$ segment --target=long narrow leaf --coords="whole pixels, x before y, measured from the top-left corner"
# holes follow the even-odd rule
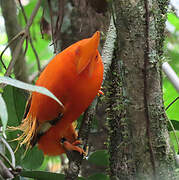
[[[4,100],[1,94],[0,95],[0,116],[2,123],[3,127],[3,131],[4,133],[7,125],[8,117],[8,115],[6,105]]]
[[[32,178],[40,180],[63,180],[65,179],[63,174],[53,173],[42,171],[22,171],[20,174],[20,176],[31,178]]]
[[[47,89],[43,87],[37,86],[22,82],[18,80],[7,77],[0,77],[0,83],[8,84],[9,85],[22,89],[26,90],[40,93],[46,95],[50,97],[56,101],[62,106],[63,106],[63,104]]]

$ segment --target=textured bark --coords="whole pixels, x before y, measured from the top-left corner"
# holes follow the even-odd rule
[[[9,41],[21,31],[20,25],[19,25],[17,17],[17,11],[16,4],[14,0],[9,0],[3,1],[5,0],[0,0],[2,12],[3,18],[4,16],[6,30],[8,38],[8,42]],[[27,82],[28,80],[26,65],[25,57],[24,56],[23,49],[22,49],[16,62],[14,66],[14,72],[16,79],[18,79]],[[11,54],[12,56],[14,55],[14,51],[16,47],[19,40],[19,38],[10,45]]]
[[[96,0],[87,1],[89,0],[71,0],[71,1],[66,8],[65,17],[63,18],[68,19],[62,26],[62,34],[61,38],[62,42],[62,49],[66,48],[67,47],[73,43],[77,41],[91,36],[94,32],[98,30],[105,33],[107,31],[109,24],[110,19],[109,16],[109,9],[107,9],[107,1],[105,0],[98,0],[99,2],[94,1]],[[105,7],[102,12],[101,7]],[[68,22],[69,20],[70,18],[70,22]],[[102,36],[103,38],[103,33]]]
[[[106,83],[108,103],[109,106],[107,110],[108,118],[110,129],[109,135],[110,135],[109,147],[110,159],[110,172],[111,180],[116,179],[152,179],[175,179],[173,174],[174,162],[174,155],[173,155],[169,145],[169,138],[167,130],[167,120],[164,109],[163,104],[161,86],[161,74],[160,61],[162,54],[162,50],[164,35],[164,31],[168,1],[166,0],[120,0],[122,1],[115,0],[115,4],[117,36],[117,46],[108,79],[108,83]]]

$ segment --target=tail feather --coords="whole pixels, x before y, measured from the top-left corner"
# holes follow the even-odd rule
[[[30,114],[28,114],[26,118],[23,120],[21,125],[16,127],[11,127],[8,129],[13,130],[19,130],[23,132],[18,138],[14,139],[14,141],[19,141],[20,146],[23,146],[21,145],[26,144],[26,149],[29,149],[31,146],[31,141],[36,134],[37,133],[38,123],[36,117]]]

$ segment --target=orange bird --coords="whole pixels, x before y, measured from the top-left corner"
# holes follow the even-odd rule
[[[64,145],[67,150],[75,150],[84,153],[82,149],[76,146],[79,143],[73,122],[79,117],[92,102],[95,97],[100,91],[103,78],[103,65],[101,57],[98,51],[98,47],[100,39],[100,32],[98,31],[90,38],[81,40],[72,45],[54,57],[41,74],[37,80],[36,85],[45,87],[53,93],[63,104],[63,106],[61,106],[55,101],[47,96],[34,92],[32,94],[27,105],[26,110],[25,117],[20,126],[15,128],[24,132],[17,139],[21,141],[20,144],[26,144],[27,148],[32,145],[32,146],[38,143],[38,147],[47,155],[58,155],[65,152]]]

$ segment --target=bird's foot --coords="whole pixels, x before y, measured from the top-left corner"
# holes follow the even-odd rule
[[[77,140],[72,143],[71,143],[66,140],[67,141],[62,142],[63,146],[66,151],[75,151],[79,152],[82,156],[82,154],[86,156],[86,152],[81,148],[77,145],[80,145],[81,143],[81,141],[79,140]]]

